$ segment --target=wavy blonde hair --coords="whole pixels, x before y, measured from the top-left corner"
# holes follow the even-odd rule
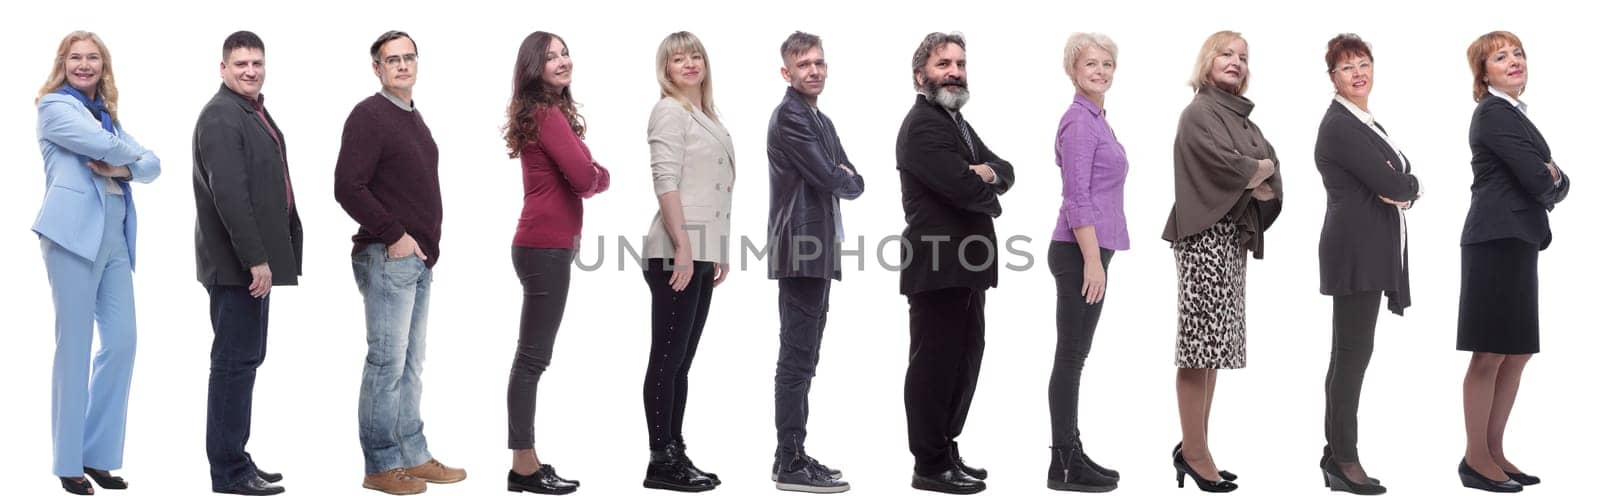
[[[659,46],[656,60],[657,76],[661,98],[671,97],[677,100],[688,110],[692,110],[691,104],[673,82],[667,72],[673,54],[689,54],[698,53],[702,55],[702,70],[704,77],[700,86],[701,94],[702,112],[715,121],[721,123],[713,101],[711,61],[701,41],[690,32],[680,31],[668,35]]]
[[[65,64],[72,45],[80,41],[87,40],[92,41],[100,52],[102,63],[102,75],[97,86],[97,92],[101,97],[114,123],[118,121],[117,99],[118,93],[113,75],[112,57],[106,45],[96,34],[86,31],[74,31],[66,36],[59,44],[50,74],[36,97],[35,104],[45,95],[56,91],[66,84],[67,72]]]
[[[1189,82],[1190,86],[1197,91],[1203,86],[1215,86],[1209,77],[1214,65],[1215,58],[1223,52],[1231,42],[1235,40],[1246,41],[1239,32],[1223,30],[1210,35],[1205,41],[1199,53],[1194,66],[1194,71]],[[1248,87],[1250,71],[1247,64],[1245,73],[1241,79],[1237,94],[1243,95]]]

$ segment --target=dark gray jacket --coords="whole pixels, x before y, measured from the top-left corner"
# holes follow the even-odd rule
[[[855,199],[864,191],[864,182],[846,156],[830,119],[808,104],[799,92],[791,87],[771,116],[767,142],[770,184],[770,199],[768,232],[769,266],[768,276],[773,279],[797,277],[841,279],[839,240],[836,233],[837,199]],[[850,169],[848,173],[840,167],[841,163]]]
[[[1471,203],[1466,218],[1460,243],[1464,245],[1506,238],[1520,239],[1544,249],[1552,242],[1547,212],[1566,197],[1571,183],[1571,177],[1563,170],[1563,179],[1559,185],[1551,178],[1545,164],[1552,161],[1550,147],[1528,117],[1506,100],[1495,95],[1485,95],[1474,111],[1469,132],[1473,175]]]
[[[287,167],[279,141],[285,139],[268,112],[265,124],[256,114],[252,102],[223,85],[201,112],[193,136],[193,183],[197,210],[195,234],[197,279],[204,285],[248,286],[251,281],[249,268],[264,262],[270,265],[274,285],[295,285],[301,272],[303,241],[301,224],[297,214],[289,208],[287,185]],[[274,139],[268,128],[269,123],[279,140]]]
[[[1401,201],[1413,201],[1418,197],[1420,186],[1405,158],[1340,102],[1336,100],[1329,106],[1321,123],[1315,147],[1315,161],[1327,193],[1327,204],[1319,246],[1321,293],[1327,295],[1347,295],[1369,291],[1384,291],[1389,297],[1389,309],[1399,315],[1410,303],[1407,249],[1401,235],[1402,219],[1396,208],[1382,201],[1380,197]]]

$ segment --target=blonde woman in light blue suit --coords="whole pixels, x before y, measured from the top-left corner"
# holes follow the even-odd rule
[[[109,471],[121,468],[129,391],[136,341],[132,273],[135,257],[136,219],[130,182],[149,183],[160,174],[160,160],[126,134],[117,118],[117,94],[109,51],[93,32],[72,32],[60,42],[50,75],[38,96],[38,137],[44,164],[46,186],[43,203],[32,229],[39,235],[56,313],[52,408],[53,469],[66,491],[75,494],[94,494],[85,473],[104,489],[124,489],[128,483]],[[98,321],[101,345],[90,364],[93,332]]]

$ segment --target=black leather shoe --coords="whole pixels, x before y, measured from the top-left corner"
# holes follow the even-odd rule
[[[286,491],[283,487],[271,484],[259,477],[250,477],[249,479],[227,486],[213,486],[213,492],[217,493],[256,496],[260,496],[280,494]]]
[[[953,464],[967,474],[976,479],[981,480],[986,480],[989,474],[987,470],[982,468],[968,466],[960,455],[957,443],[952,440],[950,448],[951,457]]]
[[[256,467],[254,470],[257,476],[266,482],[275,483],[281,482],[284,476],[280,473],[268,472]]]
[[[1539,484],[1541,480],[1539,477],[1522,473],[1505,472],[1510,478],[1510,479],[1523,486],[1527,486]]]
[[[1222,480],[1231,482],[1237,480],[1237,475],[1229,471],[1219,469],[1219,475],[1221,476]],[[1182,443],[1181,441],[1173,448],[1173,454],[1175,457],[1181,451]],[[1378,483],[1375,479],[1373,483]]]
[[[89,480],[83,477],[59,477],[61,481],[63,489],[71,494],[80,495],[90,495],[94,494],[93,487]]]
[[[1319,467],[1320,467],[1328,463],[1331,458],[1331,448],[1325,444],[1322,457],[1319,461]],[[1371,484],[1377,485],[1381,485],[1381,480],[1375,477],[1369,475],[1368,478]],[[1331,484],[1326,476],[1324,477],[1325,487],[1331,487]],[[1230,481],[1234,479],[1226,479]]]
[[[1504,481],[1497,481],[1487,478],[1470,467],[1464,457],[1458,465],[1458,475],[1463,486],[1469,488],[1498,493],[1511,493],[1523,491],[1522,485],[1513,479],[1508,479]]]
[[[1204,492],[1213,493],[1226,493],[1238,489],[1238,485],[1231,481],[1223,480],[1213,481],[1202,478],[1196,472],[1179,451],[1173,453],[1173,463],[1177,473],[1176,481],[1179,488],[1184,487],[1184,479],[1186,475],[1194,481],[1197,488]]]
[[[518,474],[514,471],[508,471],[507,482],[507,490],[513,492],[527,492],[539,494],[568,494],[577,490],[577,486],[556,476],[548,465],[542,465],[540,469],[531,474],[525,475]]]
[[[952,468],[935,474],[925,476],[914,473],[911,485],[914,489],[953,494],[975,494],[986,489],[985,482],[972,476],[960,468]]]
[[[575,487],[581,487],[581,483],[577,480],[565,479],[557,474],[553,465],[547,464],[542,464],[540,469],[548,473],[555,479],[572,485]]]
[[[1378,495],[1386,493],[1386,488],[1369,477],[1367,484],[1358,484],[1347,478],[1341,465],[1330,458],[1325,458],[1321,465],[1325,486],[1332,491],[1339,491],[1362,495]]]
[[[696,469],[680,457],[681,453],[671,448],[662,450],[651,450],[651,457],[643,484],[645,488],[670,490],[684,492],[700,492],[714,489],[717,483],[703,472]]]
[[[1100,465],[1091,459],[1086,453],[1080,440],[1075,440],[1074,447],[1077,448],[1078,454],[1088,467],[1115,481],[1120,481],[1120,474],[1117,470],[1110,469]]]
[[[712,480],[714,484],[720,485],[721,481],[715,473],[704,471],[694,465],[693,461],[689,459],[686,453],[686,444],[681,440],[668,444],[667,449],[676,451],[676,458],[684,464],[690,470]]]
[[[93,479],[94,483],[103,489],[116,490],[128,489],[128,485],[126,481],[120,477],[114,476],[108,471],[95,469],[88,467],[83,467],[84,474]]]
[[[1085,492],[1106,492],[1116,489],[1117,481],[1090,467],[1079,449],[1075,447],[1064,448],[1051,447],[1051,460],[1047,477],[1047,487],[1051,490]]]

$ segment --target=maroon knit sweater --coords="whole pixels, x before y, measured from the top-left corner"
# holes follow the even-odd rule
[[[419,111],[402,109],[380,93],[365,99],[352,110],[346,121],[335,171],[335,197],[342,207],[361,226],[352,239],[355,245],[352,253],[359,253],[365,245],[376,243],[392,244],[409,233],[427,256],[426,266],[432,268],[440,258],[439,242],[441,233],[442,207],[438,174],[438,149]]]
[[[522,176],[524,187],[523,208],[519,218],[512,244],[520,247],[574,249],[582,227],[583,213],[582,200],[609,188],[609,172],[594,162],[586,145],[578,137],[559,110],[547,107],[539,111],[540,129],[537,142],[526,144],[521,153]]]

